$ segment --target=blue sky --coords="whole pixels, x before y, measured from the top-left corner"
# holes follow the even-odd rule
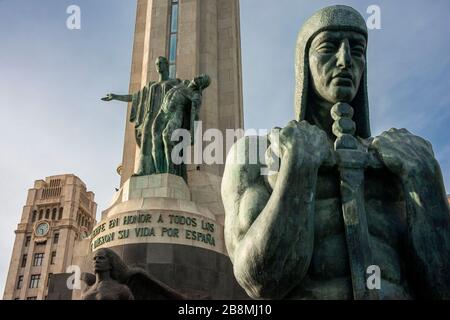
[[[136,0],[109,0],[0,0],[0,151],[0,201],[2,205],[0,231],[0,295],[2,295],[17,224],[29,189],[35,180],[54,174],[73,173],[79,176],[95,194],[99,207],[98,214],[105,208],[119,182],[115,169],[121,161],[125,123],[125,105],[100,102],[99,98],[106,92],[126,92],[129,84]],[[307,17],[320,8],[332,4],[350,4],[368,18],[367,7],[374,4],[381,8],[381,30],[370,30],[368,55],[369,91],[372,131],[374,136],[392,127],[404,127],[432,142],[437,157],[441,164],[447,189],[450,190],[450,71],[449,14],[450,2],[446,0],[381,1],[259,0],[241,0],[241,20],[245,122],[246,128],[265,129],[284,125],[293,118],[294,67],[294,51],[297,32]],[[82,14],[81,30],[67,30],[66,25],[66,8],[73,4],[80,6]]]

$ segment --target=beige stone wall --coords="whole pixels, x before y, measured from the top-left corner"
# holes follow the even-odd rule
[[[16,294],[20,296],[20,290],[19,292],[16,291],[17,281],[19,275],[23,249],[22,251],[23,244],[25,240],[25,235],[22,231],[20,233],[16,231],[16,236],[14,244],[9,268],[5,288],[3,299],[6,300],[12,300],[15,298],[14,293],[17,292]]]
[[[191,192],[192,200],[199,205],[206,208],[215,215],[217,222],[223,226],[224,224],[224,209],[221,197],[221,184],[222,178],[214,174],[202,171],[190,171],[188,174],[188,181],[190,188]]]
[[[81,241],[76,241],[73,252],[72,261],[72,265],[78,266],[82,272],[94,273],[92,266],[91,260],[90,239],[85,239]],[[72,295],[72,300],[80,300],[82,293],[86,288],[86,284],[82,281],[80,283],[80,288],[74,288]]]
[[[95,218],[97,205],[94,201],[94,194],[86,190],[85,184],[77,177],[73,175],[59,175],[45,178],[45,181],[41,180],[36,181],[33,188],[29,190],[26,202],[16,232],[16,236],[3,298],[7,300],[18,298],[22,300],[32,297],[44,300],[48,292],[48,277],[50,273],[54,274],[66,272],[67,267],[72,264],[73,250],[79,240],[83,229],[89,232],[96,223]],[[45,244],[39,245],[35,242],[36,238],[34,232],[36,224],[45,220],[50,224],[50,229],[44,240]],[[54,220],[51,212],[48,219],[44,214],[41,220],[37,215],[36,221],[32,221],[34,209],[39,213],[41,208],[45,212],[47,208],[58,208]],[[84,216],[90,223],[90,228],[80,226],[77,220],[77,214],[80,209],[84,209]],[[41,277],[38,288],[30,289],[29,287],[31,276],[39,273]],[[32,266],[35,253],[44,253],[44,258],[41,266]],[[17,283],[19,275],[23,276],[22,289],[17,289]],[[27,264],[22,268],[22,258],[25,253],[27,257]],[[56,257],[51,265],[51,253],[56,250]],[[58,243],[54,243],[55,232],[59,234]],[[25,246],[27,236],[32,237],[29,245]],[[61,219],[59,219],[59,208],[63,208]]]

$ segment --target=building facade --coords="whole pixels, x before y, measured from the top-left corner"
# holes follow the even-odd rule
[[[8,300],[42,300],[47,299],[49,283],[52,277],[65,272],[72,263],[73,250],[77,242],[87,237],[96,223],[96,212],[97,206],[94,200],[94,193],[87,191],[86,186],[79,178],[74,175],[69,174],[48,177],[44,180],[36,180],[33,188],[29,189],[26,203],[23,209],[21,219],[15,232],[16,235],[5,288],[3,299]]]

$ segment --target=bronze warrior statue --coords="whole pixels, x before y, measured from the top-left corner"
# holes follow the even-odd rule
[[[101,100],[106,101],[115,100],[132,103],[129,121],[135,123],[135,130],[136,142],[140,149],[139,160],[138,165],[136,169],[135,176],[139,176],[155,174],[156,170],[152,155],[153,144],[152,131],[152,127],[156,117],[161,107],[164,97],[168,91],[181,82],[179,79],[169,79],[169,63],[166,57],[158,57],[155,62],[156,69],[158,73],[159,77],[158,81],[152,81],[146,86],[136,93],[129,95],[108,94]]]
[[[151,82],[141,90],[136,93],[129,95],[108,94],[101,100],[106,101],[117,100],[131,103],[130,121],[135,124],[135,132],[136,142],[140,150],[138,164],[134,176],[139,176],[168,173],[180,176],[187,179],[185,163],[175,164],[172,160],[171,153],[175,144],[183,142],[177,141],[172,141],[172,134],[178,129],[190,130],[192,138],[194,134],[194,122],[199,120],[199,115],[202,98],[202,93],[210,84],[211,80],[208,75],[203,74],[190,81],[169,78],[169,63],[165,57],[159,57],[155,63],[159,78],[158,82]]]
[[[238,281],[252,298],[263,299],[450,299],[450,214],[441,172],[430,143],[404,129],[392,129],[372,139],[369,124],[369,107],[367,91],[367,63],[366,58],[368,35],[365,20],[358,12],[347,6],[332,6],[320,10],[307,21],[299,33],[296,52],[296,118],[283,128],[276,128],[268,136],[270,143],[265,155],[255,164],[249,163],[252,141],[265,138],[246,137],[237,142],[229,154],[222,184],[222,196],[226,212],[225,225],[226,245],[234,266],[234,272]],[[369,272],[374,266],[380,269],[380,286],[375,288],[368,285]],[[279,164],[277,172],[267,176],[261,175],[261,169],[272,163]],[[234,163],[234,159],[243,154],[246,160],[245,164]]]

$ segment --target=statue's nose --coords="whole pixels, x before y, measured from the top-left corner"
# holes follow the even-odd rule
[[[348,68],[352,66],[351,48],[350,47],[349,41],[346,39],[342,41],[342,42],[337,53],[337,66],[341,67],[342,68]]]

